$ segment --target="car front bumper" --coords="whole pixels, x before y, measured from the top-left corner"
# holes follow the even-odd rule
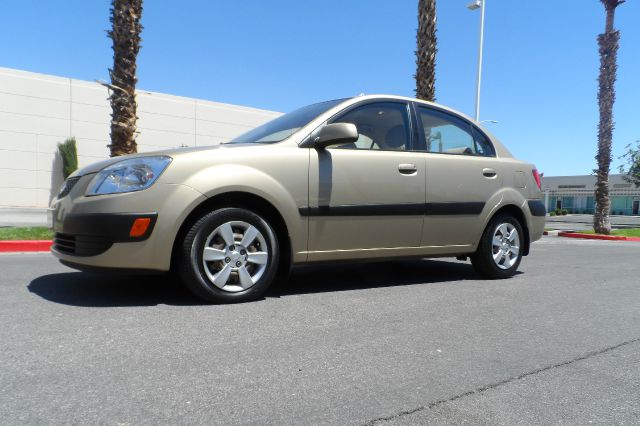
[[[94,174],[83,176],[65,197],[54,200],[51,205],[52,225],[55,235],[51,251],[62,263],[80,269],[90,269],[101,268],[135,270],[166,271],[170,270],[171,254],[174,242],[181,225],[192,210],[206,198],[201,193],[186,185],[157,183],[144,191],[94,196],[84,196],[86,189]],[[131,237],[132,226],[136,219],[150,219],[145,233]]]

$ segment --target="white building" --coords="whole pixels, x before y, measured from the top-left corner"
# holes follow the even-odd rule
[[[69,137],[76,137],[80,167],[109,157],[110,109],[107,89],[98,83],[28,72],[0,67],[0,207],[46,207],[62,182],[60,158],[56,156],[57,144]],[[140,90],[137,95],[138,109],[138,151],[143,152],[171,147],[212,145],[226,141],[280,115],[276,112]]]

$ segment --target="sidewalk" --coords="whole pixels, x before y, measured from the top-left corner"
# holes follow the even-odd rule
[[[30,226],[28,227],[37,226],[47,226],[47,210],[44,208],[14,208],[0,207],[0,227],[4,227],[17,226],[21,227]]]
[[[593,215],[581,214],[571,214],[573,215],[561,216],[546,216],[546,227],[549,228],[559,230],[582,230],[593,229]],[[615,228],[640,228],[640,216],[610,216],[611,225]]]

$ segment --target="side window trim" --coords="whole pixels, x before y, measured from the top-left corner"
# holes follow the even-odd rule
[[[409,104],[411,120],[412,130],[412,138],[411,151],[416,152],[421,152],[426,151],[426,142],[424,138],[424,133],[421,121],[418,116],[417,107],[415,102],[410,102]]]
[[[474,154],[470,156],[487,157],[496,157],[496,152],[495,148],[491,142],[490,138],[486,135],[472,123],[462,117],[457,116],[452,113],[430,105],[426,105],[415,102],[413,102],[415,117],[418,129],[418,136],[420,140],[420,152],[437,154],[442,155],[464,155],[469,156],[469,154],[459,154],[443,152],[436,152],[426,151],[427,144],[425,138],[425,131],[419,113],[419,109],[421,108],[439,113],[452,118],[452,122],[460,121],[469,127],[468,132],[472,138],[477,152],[478,139],[477,134],[485,138],[491,149],[493,155],[484,155]]]
[[[355,109],[366,105],[378,103],[391,103],[403,105],[406,107],[406,117],[409,128],[409,137],[408,146],[412,149],[407,149],[406,145],[403,151],[392,150],[379,150],[382,152],[415,152],[414,146],[416,138],[414,128],[415,126],[410,105],[412,102],[396,99],[390,99],[379,98],[375,99],[371,99],[353,104],[335,113],[334,115],[327,119],[326,124],[330,124],[344,115]],[[367,151],[379,151],[377,150],[364,150]]]

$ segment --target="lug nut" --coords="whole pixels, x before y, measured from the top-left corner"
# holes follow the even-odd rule
[[[245,254],[246,256],[246,249],[245,251],[244,249],[240,251],[240,254],[244,256]]]
[[[240,267],[241,266],[241,262],[239,261],[237,261],[236,264],[237,267]]]
[[[228,263],[232,260],[228,257],[226,257],[225,260],[226,263]]]
[[[233,245],[229,246],[229,250],[232,251],[236,250],[235,249],[235,247],[236,246]]]

